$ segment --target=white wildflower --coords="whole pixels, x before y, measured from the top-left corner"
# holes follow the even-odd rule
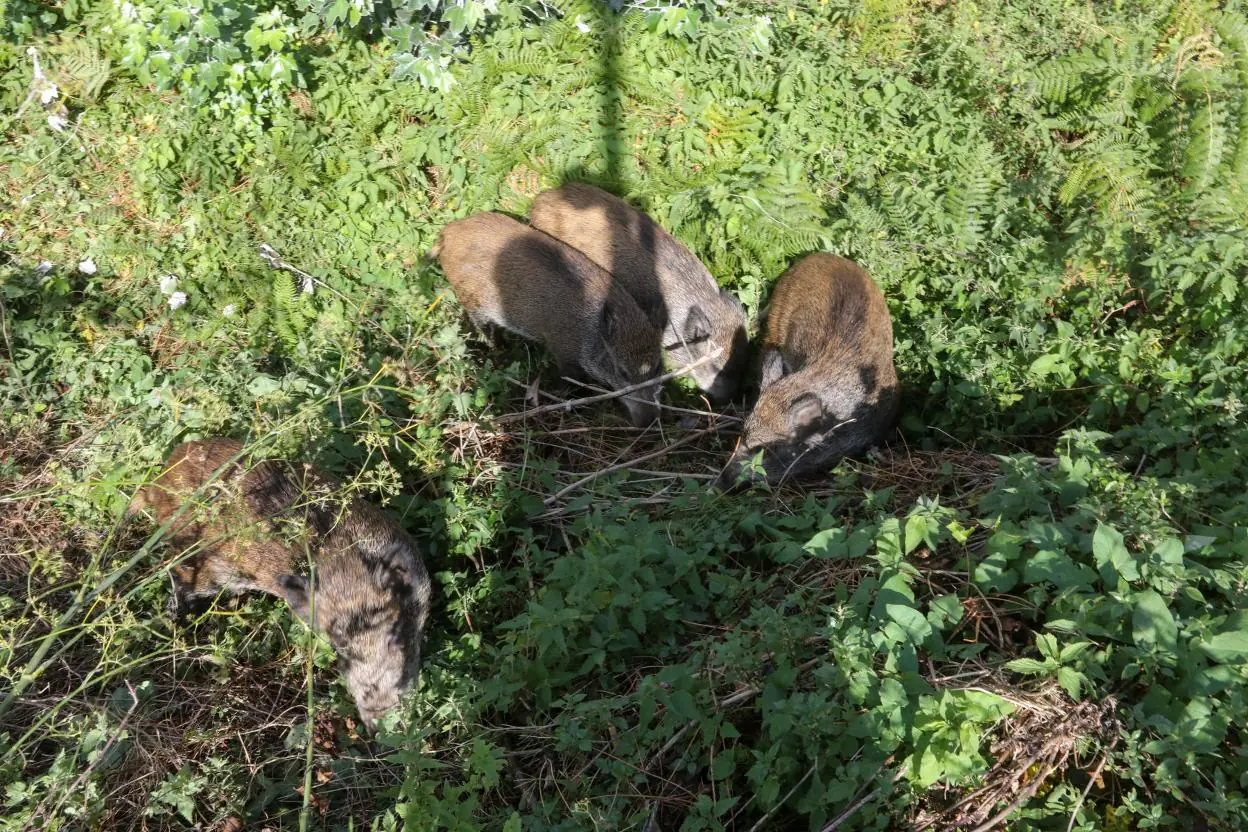
[[[53,113],[46,118],[49,126],[58,133],[63,131],[65,127],[69,126],[69,121],[62,115]]]
[[[43,259],[38,265],[34,271],[41,276],[49,274],[53,269],[55,265],[51,262]]]
[[[176,310],[185,304],[187,300],[186,292],[176,291],[170,295],[168,302],[170,308]]]
[[[582,16],[578,15],[575,21],[575,25],[578,30],[583,33],[589,33],[591,29],[590,25],[584,21]]]
[[[91,258],[87,258],[80,261],[78,265],[78,270],[84,274],[91,275],[97,273],[97,266]]]
[[[176,289],[178,279],[176,275],[172,274],[168,274],[160,278],[159,286],[161,293],[167,295],[172,294]]]
[[[226,305],[222,310],[222,315],[228,318],[233,317],[236,313],[237,309],[235,304],[231,303]]]

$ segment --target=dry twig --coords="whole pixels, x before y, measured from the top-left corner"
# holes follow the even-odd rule
[[[518,413],[503,415],[494,420],[498,425],[531,418],[548,412],[567,411],[579,406],[622,397],[642,389],[655,386],[682,375],[718,357],[722,351],[722,347],[683,367],[652,379],[625,387],[618,390],[606,392],[592,396],[544,405]]]

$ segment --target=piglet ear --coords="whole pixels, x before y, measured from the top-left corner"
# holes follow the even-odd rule
[[[278,576],[277,581],[282,591],[283,596],[297,616],[307,622],[310,603],[309,593],[310,585],[307,578],[291,574],[283,574]]]
[[[694,343],[703,341],[709,338],[711,334],[711,322],[706,313],[699,306],[695,306],[690,309],[684,324],[683,336],[686,343]]]
[[[788,412],[788,422],[791,435],[799,438],[811,432],[823,416],[823,410],[822,403],[818,397],[813,394],[806,394],[797,398],[791,406]]]

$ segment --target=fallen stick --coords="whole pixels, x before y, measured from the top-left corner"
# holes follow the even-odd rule
[[[882,792],[884,787],[880,786],[851,805],[823,828],[820,832],[833,832],[842,825],[863,806],[875,798]],[[892,778],[895,784],[905,773],[906,769],[904,765]]]
[[[503,424],[521,420],[550,412],[567,411],[579,406],[618,398],[645,388],[661,384],[671,379],[684,375],[689,371],[710,361],[719,356],[722,351],[722,347],[681,368],[649,380],[628,386],[621,389],[587,397],[541,406],[515,414],[505,414],[495,420],[495,424]]]
[[[549,507],[570,493],[600,477],[621,470],[633,467],[648,461],[665,455],[671,451],[690,442],[695,439],[715,431],[713,427],[691,433],[672,443],[658,450],[600,470],[585,476],[560,490],[543,501],[545,506]]]

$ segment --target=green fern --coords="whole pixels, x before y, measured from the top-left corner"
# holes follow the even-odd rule
[[[1211,14],[1211,5],[1197,0],[1172,5],[1167,26],[1173,38],[1160,44],[1155,34],[1121,36],[1110,32],[1078,52],[1044,62],[1033,71],[1032,82],[1035,95],[1049,110],[1053,124],[1069,134],[1071,164],[1058,195],[1060,203],[1071,206],[1083,196],[1118,221],[1130,215],[1138,223],[1160,199],[1176,199],[1215,213],[1241,213],[1248,177],[1248,60],[1243,49],[1248,30],[1241,14]],[[1220,40],[1220,49],[1213,43],[1212,23]]]
[[[947,218],[953,232],[964,248],[970,248],[982,238],[984,224],[983,217],[987,210],[1001,178],[1001,164],[991,146],[985,143],[960,156],[955,167],[954,176],[945,199]]]
[[[272,304],[272,321],[275,332],[287,351],[295,350],[302,335],[306,330],[308,325],[293,275],[283,270],[274,274],[271,292]]]
[[[854,233],[868,239],[884,239],[888,237],[888,222],[885,216],[879,211],[866,199],[858,193],[850,193],[844,204],[845,218]]]
[[[1208,29],[1214,12],[1217,5],[1216,0],[1177,0],[1171,7],[1165,23],[1165,30],[1181,39],[1189,37]]]
[[[904,55],[913,36],[915,0],[863,0],[859,12],[852,18],[852,26],[858,33],[861,52],[867,56],[886,61],[894,60]]]
[[[1227,178],[1238,199],[1240,214],[1248,210],[1248,21],[1241,15],[1223,13],[1216,18],[1215,29],[1223,43],[1223,48],[1231,62],[1229,67],[1234,79],[1233,88],[1239,92],[1233,100],[1237,115],[1233,120],[1234,134],[1229,141]]]
[[[109,58],[101,52],[97,43],[93,39],[81,38],[72,38],[61,43],[56,69],[57,79],[65,93],[79,99],[84,103],[94,103],[111,76],[111,64]]]

